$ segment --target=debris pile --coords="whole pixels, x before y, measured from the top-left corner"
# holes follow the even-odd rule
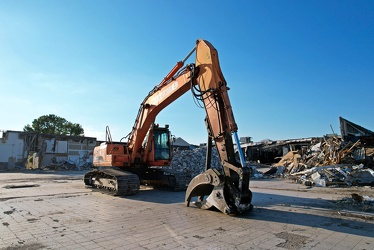
[[[172,161],[170,167],[175,170],[190,173],[192,177],[193,177],[205,171],[206,160],[206,156],[207,148],[205,147],[199,147],[192,150],[178,150],[174,152]],[[263,178],[263,173],[256,168],[269,167],[266,165],[255,162],[252,163],[246,162],[248,167],[252,168],[253,177],[258,178]],[[212,149],[211,162],[211,167],[216,169],[221,170],[222,168],[217,150],[214,146]]]
[[[92,163],[88,162],[83,162],[79,164],[76,164],[75,162],[68,160],[66,160],[60,163],[51,163],[46,166],[43,166],[42,169],[46,171],[52,170],[55,171],[61,171],[70,170],[77,171],[90,170],[91,167],[92,169]]]
[[[367,147],[361,140],[344,142],[343,140],[337,137],[332,137],[323,141],[313,145],[306,151],[291,151],[282,157],[278,163],[272,165],[272,167],[265,175],[287,176],[294,179],[298,182],[313,186],[352,185],[374,185],[374,171],[368,167],[372,166],[374,151],[374,147]]]
[[[192,177],[193,177],[205,171],[205,166],[207,147],[199,147],[192,150],[178,150],[173,153],[173,158],[171,164],[171,168],[175,170],[190,173]],[[211,167],[214,168],[221,169],[221,165],[216,147],[212,149],[211,163]]]
[[[303,183],[309,186],[319,186],[323,187],[330,186],[339,186],[344,185],[348,186],[357,185],[374,185],[374,171],[371,169],[365,169],[363,164],[351,166],[340,164],[341,165],[328,166],[314,167],[309,169],[289,175],[298,182]]]

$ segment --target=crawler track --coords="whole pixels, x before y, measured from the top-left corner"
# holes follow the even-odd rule
[[[97,170],[91,171],[85,174],[84,180],[86,187],[104,192],[111,195],[118,196],[132,195],[138,193],[140,187],[140,183],[139,179],[137,175],[129,172],[112,169],[103,169],[101,170]]]
[[[166,189],[172,191],[182,191],[186,190],[188,185],[192,179],[190,174],[185,173],[176,171],[171,169],[155,168],[149,170],[141,179],[141,184],[146,185],[152,186],[155,188],[161,188]]]

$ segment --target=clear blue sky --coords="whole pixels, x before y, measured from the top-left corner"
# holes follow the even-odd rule
[[[140,103],[152,88],[161,81],[178,60],[182,60],[193,47],[198,37],[210,41],[218,51],[222,70],[230,88],[229,93],[239,130],[239,136],[252,136],[255,142],[267,138],[274,140],[318,136],[331,133],[330,125],[339,133],[339,116],[374,131],[374,1],[317,1],[252,1],[248,0],[240,1],[177,1],[167,0],[153,1],[75,0],[55,1],[1,0],[0,5],[0,130],[22,130],[24,126],[42,115],[55,114],[75,123],[80,123],[85,130],[85,135],[104,139],[106,125],[110,126],[113,139],[118,140],[131,131]],[[187,93],[168,107],[156,118],[159,124],[169,124],[174,135],[196,144],[206,141],[206,131],[204,123],[204,111],[195,105],[191,93]]]

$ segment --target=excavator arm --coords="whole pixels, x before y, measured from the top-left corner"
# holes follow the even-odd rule
[[[206,111],[206,118],[205,120],[208,134],[206,170],[205,172],[195,177],[188,186],[186,194],[186,205],[189,206],[192,197],[199,197],[195,204],[199,207],[205,209],[215,208],[227,214],[235,214],[244,212],[252,209],[251,201],[253,196],[249,189],[250,169],[244,166],[243,156],[240,154],[241,163],[237,161],[232,138],[235,133],[235,140],[238,138],[236,134],[238,128],[233,113],[228,94],[229,89],[220,68],[217,51],[209,42],[202,40],[198,40],[196,51],[196,66],[199,72],[196,78],[196,84],[193,90],[194,96],[202,101]],[[210,169],[210,160],[213,140],[218,152],[222,167],[222,173],[215,169]],[[241,153],[240,144],[237,140],[239,154]]]

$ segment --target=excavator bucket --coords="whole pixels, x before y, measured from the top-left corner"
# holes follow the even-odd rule
[[[186,193],[185,202],[186,206],[190,205],[192,197],[197,197],[197,201],[193,201],[193,204],[202,209],[217,209],[225,214],[229,214],[233,215],[242,213],[247,211],[252,210],[253,206],[251,204],[251,193],[248,189],[249,198],[245,199],[244,204],[240,194],[234,194],[230,185],[225,179],[223,175],[219,171],[215,169],[209,169],[201,174],[200,174],[193,178],[188,187]]]

